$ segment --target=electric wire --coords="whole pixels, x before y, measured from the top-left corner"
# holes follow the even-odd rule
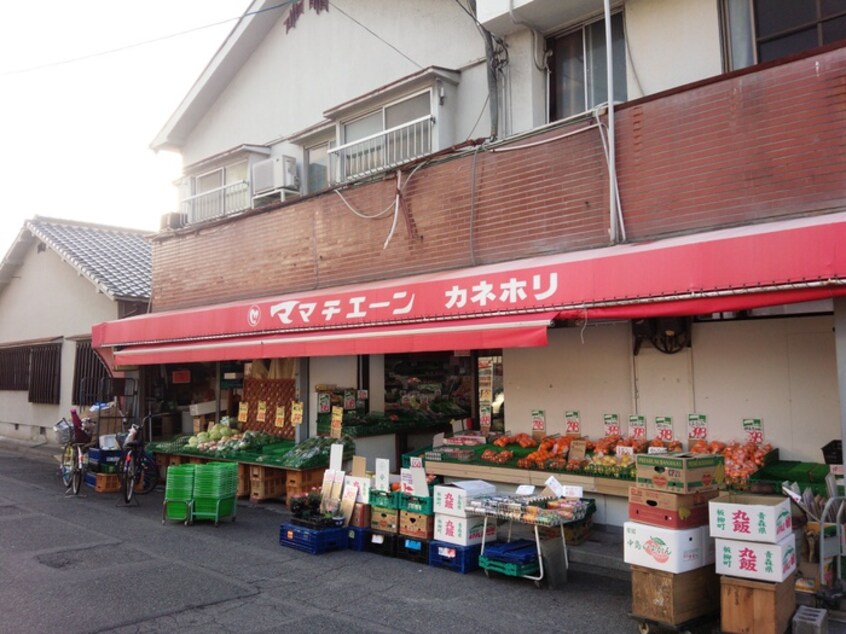
[[[270,7],[246,13],[242,15],[197,27],[166,35],[86,55],[55,61],[15,70],[0,72],[0,77],[19,75],[97,58],[114,54],[140,47],[165,41],[207,29],[212,28],[247,17],[286,7],[297,0],[286,0]]]
[[[329,2],[330,5],[343,15],[385,44],[407,60],[409,61],[420,69],[423,69],[424,67],[395,46],[380,36],[364,24],[360,22],[340,8],[333,2]]]

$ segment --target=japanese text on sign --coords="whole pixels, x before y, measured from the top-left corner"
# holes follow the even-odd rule
[[[605,435],[608,436],[620,435],[620,429],[619,418],[617,414],[605,414],[604,417]]]
[[[631,415],[629,418],[629,436],[634,439],[646,439],[647,435],[646,424],[645,417],[640,415]]]
[[[532,431],[545,431],[546,426],[545,423],[545,414],[544,410],[532,410]]]
[[[688,437],[694,439],[707,439],[707,417],[703,414],[689,414],[688,419]]]
[[[292,425],[298,425],[302,424],[303,420],[303,403],[300,401],[294,401],[291,405],[291,419]]]
[[[671,417],[656,417],[655,422],[657,432],[657,436],[660,440],[667,441],[671,441],[674,437],[672,419]]]
[[[762,420],[759,418],[747,418],[742,421],[743,428],[748,442],[759,444],[763,442],[763,437]]]
[[[581,431],[580,416],[579,411],[573,410],[565,412],[565,433],[573,435],[580,435]]]

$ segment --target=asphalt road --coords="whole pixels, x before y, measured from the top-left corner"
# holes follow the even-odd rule
[[[467,575],[370,553],[341,551],[316,556],[279,546],[279,526],[289,515],[282,504],[238,502],[236,522],[198,522],[191,526],[161,521],[162,489],[141,498],[139,507],[118,507],[118,494],[98,494],[86,487],[79,497],[67,497],[50,463],[0,448],[0,633],[150,632],[211,633],[307,632],[418,633],[534,632],[597,633],[637,632],[637,624],[628,615],[631,599],[629,582],[571,571],[566,583],[538,590],[531,581],[500,576],[487,577],[480,570]]]

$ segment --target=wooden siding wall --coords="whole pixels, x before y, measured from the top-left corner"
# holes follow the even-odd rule
[[[416,171],[403,192],[412,223],[400,216],[388,248],[382,249],[393,223],[391,212],[375,221],[355,216],[333,192],[268,212],[250,214],[227,223],[160,239],[153,244],[153,310],[158,311],[308,290],[608,245],[608,179],[601,139],[596,128],[564,137],[567,133],[589,125],[585,120],[510,143],[513,151],[481,150]],[[629,242],[783,217],[846,210],[846,47],[797,60],[699,84],[628,104],[617,111],[617,165],[624,220]],[[397,178],[388,174],[383,181],[356,186],[342,193],[361,213],[374,214],[392,206]]]

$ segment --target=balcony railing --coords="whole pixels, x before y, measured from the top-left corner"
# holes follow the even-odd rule
[[[330,178],[333,183],[343,182],[385,170],[432,153],[432,131],[435,117],[427,115],[420,118],[361,139],[329,150],[330,162]]]
[[[195,223],[243,211],[250,207],[249,181],[243,180],[185,198],[180,203],[180,212],[187,214],[188,223]]]

